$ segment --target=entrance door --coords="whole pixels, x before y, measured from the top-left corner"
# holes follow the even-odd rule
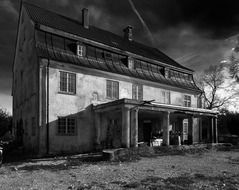
[[[147,142],[147,146],[148,144],[150,147],[150,142],[152,135],[152,122],[150,121],[144,121],[143,126],[143,132],[144,142]]]

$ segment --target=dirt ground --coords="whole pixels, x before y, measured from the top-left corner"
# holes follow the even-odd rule
[[[96,162],[83,162],[76,158],[68,157],[68,158],[45,160],[37,160],[29,162],[9,163],[4,164],[0,170],[0,189],[6,190],[13,189],[48,189],[76,189],[80,190],[85,189],[169,189],[181,190],[194,189],[204,189],[217,190],[215,189],[239,190],[239,150],[223,151],[210,150],[206,152],[181,155],[164,155],[148,157],[143,157],[138,160],[122,162],[110,162],[106,161]]]

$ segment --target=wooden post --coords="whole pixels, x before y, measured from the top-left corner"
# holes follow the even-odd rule
[[[214,119],[212,116],[211,121],[211,142],[214,143]]]
[[[130,119],[131,117],[130,122],[131,120],[130,129],[131,127],[130,136],[131,136],[130,145],[132,147],[138,147],[138,110],[137,108],[132,110],[131,111],[131,115]]]
[[[200,117],[199,120],[199,142],[202,142],[202,117]]]
[[[127,148],[131,147],[130,146],[130,112],[129,108],[124,107],[123,109],[122,107],[122,147]]]
[[[170,112],[165,112],[163,115],[163,143],[166,145],[170,145],[169,133],[170,117]]]
[[[194,140],[194,133],[193,129],[194,125],[193,127],[194,123],[193,125],[194,119],[193,120],[194,117],[193,116],[189,116],[188,121],[188,140],[189,144],[193,144]]]
[[[215,143],[218,143],[218,132],[217,121],[217,117],[215,117],[215,123],[214,121],[215,125]]]

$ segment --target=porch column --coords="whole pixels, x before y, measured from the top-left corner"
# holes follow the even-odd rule
[[[193,118],[195,117],[191,116],[188,118],[188,140],[189,144],[193,144],[194,138],[194,130],[193,132],[194,122],[193,124],[194,120]]]
[[[168,145],[170,145],[169,133],[170,117],[170,112],[165,112],[163,115],[163,144]]]
[[[215,132],[215,143],[218,143],[218,134],[217,121],[217,117],[214,118]]]
[[[131,147],[130,146],[130,112],[129,108],[124,107],[123,109],[122,107],[122,147],[127,148]]]
[[[131,126],[130,134],[131,138],[129,139],[131,139],[130,142],[130,146],[133,147],[138,147],[138,110],[137,108],[132,110],[131,111],[130,128]]]
[[[214,143],[214,119],[215,118],[211,117],[211,143]]]
[[[203,117],[199,118],[199,142],[202,142],[202,118]]]
[[[95,116],[95,123],[96,137],[95,142],[97,147],[96,148],[99,146],[100,146],[100,140],[101,126],[101,122],[100,113],[97,113],[96,111]]]

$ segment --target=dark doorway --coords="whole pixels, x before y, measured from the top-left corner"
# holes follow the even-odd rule
[[[147,142],[147,145],[150,145],[150,141],[152,136],[152,125],[151,121],[144,121],[143,126],[143,134],[144,142]]]

